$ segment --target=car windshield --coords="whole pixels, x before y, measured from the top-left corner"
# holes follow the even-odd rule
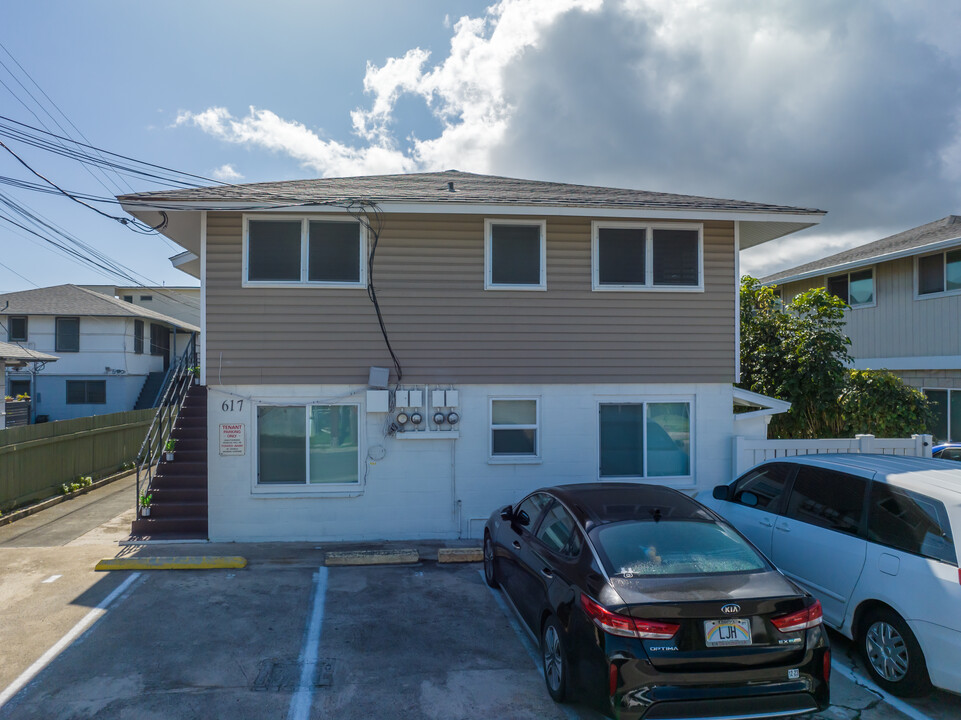
[[[767,563],[752,547],[731,528],[714,522],[694,521],[647,520],[621,522],[600,526],[595,532],[597,545],[607,560],[612,575],[661,576],[691,574],[748,572],[768,569]]]

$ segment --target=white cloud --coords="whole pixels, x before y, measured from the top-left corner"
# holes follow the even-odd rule
[[[177,124],[194,126],[223,141],[280,152],[324,176],[457,169],[814,207],[830,211],[816,235],[802,235],[746,253],[745,266],[765,275],[779,265],[842,249],[857,240],[868,241],[958,211],[961,193],[961,51],[953,40],[961,26],[961,11],[927,0],[909,5],[891,0],[715,0],[500,0],[479,17],[451,18],[451,45],[444,57],[416,47],[377,66],[369,63],[363,85],[369,101],[352,111],[353,138],[337,140],[266,109],[254,108],[238,119],[222,106],[178,115]],[[421,101],[432,113],[440,129],[427,135],[398,125],[398,103],[406,97]]]
[[[230,164],[224,164],[211,172],[211,176],[216,179],[224,182],[231,183],[241,180],[245,177],[240,173]]]

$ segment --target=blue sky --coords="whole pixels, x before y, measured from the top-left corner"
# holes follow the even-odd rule
[[[717,0],[711,4],[680,0],[503,0],[496,4],[463,1],[195,2],[152,3],[42,1],[7,5],[0,41],[91,142],[109,150],[194,173],[241,182],[449,168],[523,177],[790,204],[830,211],[821,227],[744,254],[743,269],[766,273],[961,211],[961,52],[954,41],[961,26],[961,10],[938,2]],[[145,283],[194,284],[165,259],[179,250],[163,237],[138,235],[63,198],[0,186],[0,193],[13,197],[139,273]],[[0,292],[54,284],[114,282],[85,266],[68,261],[0,220]],[[9,146],[41,172],[68,189],[106,195],[107,190],[75,164],[11,142]],[[50,121],[2,67],[0,114],[35,125]],[[0,148],[0,175],[26,179],[24,170]],[[37,97],[39,93],[0,49],[0,58]],[[148,182],[136,181],[133,190],[156,189]]]

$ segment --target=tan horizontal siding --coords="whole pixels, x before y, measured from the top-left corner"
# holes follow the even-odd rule
[[[375,287],[393,347],[403,367],[405,383],[729,382],[734,378],[734,277],[733,222],[704,223],[704,293],[592,292],[590,218],[548,218],[547,223],[547,291],[484,291],[484,217],[474,216],[390,215],[385,218],[374,264]],[[242,216],[238,213],[209,213],[207,224],[207,359],[210,383],[366,383],[369,365],[392,366],[366,289],[284,288],[242,288]]]

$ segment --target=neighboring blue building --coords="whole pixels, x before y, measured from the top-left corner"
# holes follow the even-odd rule
[[[192,335],[200,331],[195,325],[75,285],[62,285],[0,295],[0,339],[28,349],[54,354],[58,357],[57,364],[7,371],[5,380],[6,395],[29,394],[33,400],[33,416],[56,420],[125,411],[154,405],[166,370],[172,361],[182,353]]]

